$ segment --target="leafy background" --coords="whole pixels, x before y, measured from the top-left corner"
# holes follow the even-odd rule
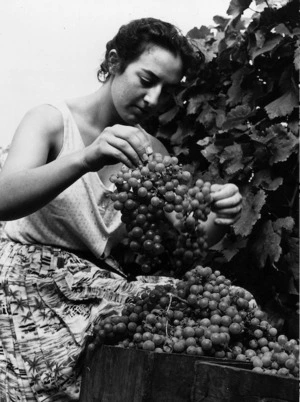
[[[257,0],[253,2],[246,0],[231,0],[228,6],[227,17],[214,16],[214,25],[191,29],[188,33],[196,49],[200,49],[205,56],[205,62],[199,66],[196,76],[187,79],[172,108],[156,121],[152,121],[145,127],[160,139],[171,153],[177,156],[187,169],[193,172],[194,178],[201,177],[213,183],[233,182],[238,185],[243,196],[243,209],[241,218],[223,240],[211,249],[203,263],[219,269],[235,283],[251,291],[260,305],[268,314],[269,320],[281,331],[292,337],[299,337],[299,220],[298,193],[299,171],[298,148],[299,110],[298,101],[300,58],[300,25],[298,0]],[[0,166],[3,161],[7,150],[0,149]]]
[[[299,337],[299,292],[298,187],[299,175],[298,146],[299,112],[298,101],[300,54],[299,45],[300,41],[299,4],[297,0],[288,1],[232,0],[228,6],[227,17],[214,16],[214,25],[191,29],[188,33],[196,49],[200,49],[205,56],[205,63],[200,65],[196,76],[187,80],[171,109],[156,121],[147,126],[186,167],[193,172],[195,178],[202,177],[213,183],[233,182],[238,185],[243,196],[243,209],[241,218],[223,240],[211,249],[204,263],[221,270],[236,283],[252,291],[260,305],[268,314],[269,320],[281,330],[291,336]],[[244,17],[245,11],[250,12],[250,17]]]

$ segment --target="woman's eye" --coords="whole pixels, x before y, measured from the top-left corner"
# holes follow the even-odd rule
[[[140,76],[140,80],[143,86],[148,87],[150,87],[152,84],[152,82],[145,78],[141,77]]]

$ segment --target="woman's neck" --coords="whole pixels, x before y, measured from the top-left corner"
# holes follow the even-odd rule
[[[101,132],[107,127],[117,124],[124,124],[117,113],[114,106],[111,96],[110,87],[110,83],[108,82],[101,86],[98,90],[88,95],[78,98],[70,100],[67,102],[77,123],[84,141],[85,145],[87,145],[94,141]]]
[[[88,98],[90,112],[90,116],[92,116],[91,124],[96,127],[102,132],[106,127],[112,126],[116,124],[124,124],[124,123],[119,116],[115,108],[111,95],[110,80],[101,86],[95,93],[91,94],[90,99]]]

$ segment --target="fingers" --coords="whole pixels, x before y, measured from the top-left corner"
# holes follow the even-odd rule
[[[231,208],[223,208],[218,212],[218,216],[221,217],[221,216],[223,217],[230,216],[230,215],[234,216],[238,214],[242,211],[242,207],[240,203],[239,205],[236,206]]]
[[[130,168],[137,166],[141,162],[139,157],[132,147],[127,141],[122,138],[117,137],[110,135],[106,141],[106,146],[105,150],[106,154],[110,156],[114,160],[121,162],[128,166]]]
[[[228,184],[222,185],[215,185],[215,184],[211,186],[211,196],[214,208],[224,208],[228,207],[235,206],[241,203],[242,199],[242,197],[237,186],[233,184],[229,183]]]
[[[221,184],[212,184],[211,187],[211,192],[216,192],[223,188],[225,186]]]
[[[217,184],[213,184],[211,187],[211,196],[213,201],[216,201],[221,200],[225,198],[228,198],[235,195],[235,194],[239,194],[239,190],[237,186],[236,185],[231,183],[226,183],[228,184],[221,185]]]
[[[240,205],[242,201],[242,197],[240,193],[237,193],[227,198],[221,199],[218,201],[214,201],[213,199],[213,203],[212,208],[215,209],[224,209],[234,207]]]
[[[242,209],[242,197],[237,186],[233,184],[229,183],[224,185],[212,185],[212,191],[211,195],[213,203],[212,204],[212,209],[216,214],[215,223],[221,225],[231,225],[237,221],[240,218]]]
[[[215,220],[215,222],[217,225],[224,226],[229,226],[234,224],[240,217],[241,216],[237,216],[233,218],[220,218],[218,216]]]
[[[215,223],[219,225],[231,225],[233,224],[240,219],[242,208],[243,207],[239,206],[238,207],[230,209],[222,210],[221,212],[217,212],[215,220]]]
[[[153,151],[150,140],[150,136],[143,130],[138,128],[117,125],[112,127],[115,137],[122,141],[126,141],[127,145],[123,142],[119,143],[120,146],[119,149],[124,151],[129,159],[133,161],[136,165],[140,163],[148,160],[148,156],[153,153]]]
[[[142,127],[139,127],[139,131],[143,133],[145,140],[144,147],[146,151],[147,156],[153,154],[153,151],[151,143],[150,136]]]
[[[148,160],[148,156],[154,152],[151,145],[151,136],[141,129],[134,127],[119,125],[105,128],[93,143],[88,146],[85,151],[84,163],[88,170],[93,171],[97,171],[106,165],[115,164],[116,162],[120,162],[131,168],[133,168]]]

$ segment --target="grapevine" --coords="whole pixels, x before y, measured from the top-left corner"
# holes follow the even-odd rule
[[[264,314],[257,306],[250,292],[242,288],[232,286],[231,281],[218,271],[213,272],[211,268],[198,265],[185,274],[183,280],[175,280],[173,284],[157,285],[153,288],[144,290],[125,304],[121,314],[100,319],[95,323],[90,342],[87,347],[89,352],[93,351],[102,344],[114,345],[119,347],[139,349],[159,353],[176,353],[208,357],[219,359],[248,363],[250,369],[257,372],[294,378],[299,378],[299,342],[294,339],[288,339],[285,335],[277,333],[277,329],[266,320]]]
[[[116,185],[116,191],[111,195],[115,209],[121,211],[121,218],[126,227],[127,233],[126,241],[131,251],[135,253],[143,273],[152,273],[169,260],[168,269],[178,272],[191,266],[197,259],[201,258],[207,248],[206,235],[203,223],[210,212],[211,197],[210,192],[210,183],[197,178],[193,184],[191,173],[183,168],[176,157],[164,156],[158,153],[149,156],[148,162],[134,169],[130,169],[124,165],[118,173],[111,176],[110,181]]]
[[[207,61],[199,66],[197,76],[187,80],[177,98],[174,107],[159,118],[156,129],[151,119],[146,129],[163,142],[165,146],[185,163],[190,164],[194,174],[215,183],[235,183],[243,196],[243,208],[241,217],[233,226],[231,233],[226,235],[220,243],[209,250],[205,262],[215,267],[220,267],[243,286],[252,291],[262,307],[277,326],[294,337],[299,337],[299,203],[297,197],[299,186],[299,81],[300,60],[299,53],[300,36],[299,1],[257,1],[231,0],[226,16],[215,16],[212,25],[195,27],[187,33],[198,50],[202,50]],[[254,8],[258,9],[253,13],[249,12]]]

